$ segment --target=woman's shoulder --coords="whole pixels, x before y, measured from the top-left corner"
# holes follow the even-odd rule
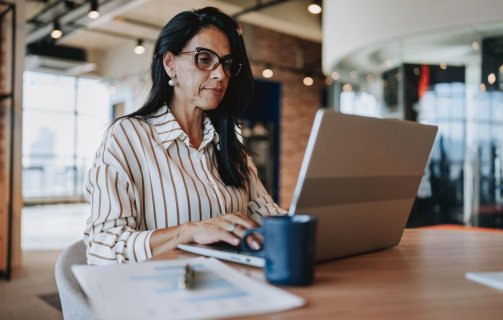
[[[107,130],[111,133],[116,133],[120,131],[124,130],[125,127],[138,126],[143,126],[148,125],[148,121],[145,119],[140,118],[136,117],[123,117],[116,120],[111,124],[109,130]]]
[[[111,124],[107,131],[106,136],[109,137],[124,137],[129,136],[138,132],[147,130],[150,125],[146,119],[142,119],[137,117],[125,117],[116,120]]]
[[[101,143],[96,154],[96,164],[107,162],[115,162],[111,159],[121,161],[129,157],[129,153],[131,149],[134,149],[144,144],[139,140],[143,140],[145,135],[140,132],[146,131],[148,124],[145,120],[133,117],[124,117],[116,120],[110,125],[104,135]]]
[[[140,132],[147,131],[149,126],[148,121],[134,117],[126,117],[115,120],[108,128],[104,135],[102,143],[103,147],[108,148],[114,148],[117,144],[121,144],[128,143],[131,141],[137,140],[137,138],[143,136]]]
[[[133,126],[137,128],[141,127],[148,128],[163,122],[167,118],[170,113],[168,108],[164,105],[154,112],[150,114],[145,115],[131,116],[125,116],[115,120],[109,128],[109,133],[117,133],[117,131],[122,131],[126,127],[130,128]]]

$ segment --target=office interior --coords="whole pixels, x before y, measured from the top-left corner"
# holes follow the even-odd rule
[[[498,231],[503,228],[503,2],[495,0],[454,2],[445,0],[408,3],[397,0],[382,1],[356,0],[314,1],[323,8],[317,15],[306,10],[313,1],[149,0],[1,0],[0,5],[0,268],[5,278],[22,279],[24,269],[37,258],[49,257],[54,260],[67,243],[63,241],[47,254],[22,248],[23,231],[33,233],[32,243],[42,243],[46,227],[52,235],[71,231],[70,239],[80,237],[78,223],[83,226],[88,208],[83,193],[82,184],[102,135],[111,121],[138,108],[146,97],[149,81],[148,69],[154,42],[161,27],[178,12],[206,6],[215,6],[234,17],[242,29],[255,80],[255,93],[249,108],[243,115],[241,131],[243,142],[251,151],[260,176],[273,197],[283,208],[288,209],[316,110],[320,108],[332,108],[344,113],[384,118],[393,118],[437,125],[439,130],[407,224],[409,228],[438,227]],[[73,221],[64,213],[72,211]],[[22,215],[31,216],[35,220],[25,220]]]

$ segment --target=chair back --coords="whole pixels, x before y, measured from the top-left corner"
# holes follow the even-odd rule
[[[85,295],[73,274],[71,267],[74,265],[80,265],[87,264],[86,259],[86,247],[84,241],[80,240],[67,247],[58,258],[55,267],[55,276],[63,313],[64,320],[68,320],[93,319],[92,313]]]

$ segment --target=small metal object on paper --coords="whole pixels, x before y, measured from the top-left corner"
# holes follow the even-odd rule
[[[184,272],[180,279],[179,284],[179,288],[182,289],[190,289],[192,288],[194,283],[195,273],[194,269],[189,265],[191,264],[186,264],[184,268]]]

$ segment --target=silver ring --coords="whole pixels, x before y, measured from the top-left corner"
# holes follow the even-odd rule
[[[229,224],[226,229],[229,233],[233,233],[235,231],[236,227],[236,223],[231,223],[233,224]]]

